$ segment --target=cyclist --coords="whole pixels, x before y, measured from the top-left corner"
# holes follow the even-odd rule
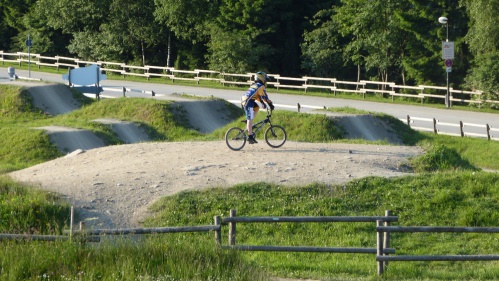
[[[272,102],[268,97],[266,90],[267,81],[271,80],[265,72],[256,72],[254,83],[251,85],[242,98],[242,103],[246,114],[248,135],[249,135],[248,142],[252,144],[258,143],[252,131],[253,122],[254,116],[258,113],[259,109],[259,105],[255,101],[259,101],[265,109],[267,105],[264,103],[267,103],[271,110],[274,110],[274,106]]]

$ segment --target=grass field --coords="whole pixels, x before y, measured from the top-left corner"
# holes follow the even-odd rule
[[[385,210],[392,210],[399,218],[397,225],[412,226],[422,225],[445,226],[499,226],[499,174],[480,171],[480,167],[499,171],[499,143],[480,139],[456,138],[415,132],[394,118],[386,117],[401,133],[401,138],[409,145],[419,145],[425,148],[426,154],[410,161],[417,175],[391,179],[373,177],[358,179],[339,186],[310,183],[306,186],[285,187],[264,183],[238,185],[228,189],[214,187],[208,190],[183,192],[160,200],[153,207],[154,214],[147,222],[147,226],[212,225],[214,215],[227,216],[231,208],[237,210],[239,216],[365,216],[383,215]],[[0,280],[269,280],[271,276],[328,280],[496,280],[499,275],[499,262],[391,262],[385,275],[377,277],[374,255],[352,254],[238,252],[218,249],[211,234],[176,234],[135,239],[106,240],[97,245],[65,242],[41,242],[3,241],[0,250]],[[31,106],[29,95],[15,87],[0,86],[0,174],[20,169],[58,157],[59,153],[44,134],[33,132],[32,127],[49,124],[83,127],[92,130],[111,144],[120,144],[106,128],[91,123],[90,119],[109,117],[141,122],[156,141],[207,140],[221,139],[226,127],[205,136],[185,127],[184,121],[172,114],[170,102],[135,99],[117,99],[95,103],[89,101],[82,109],[60,117],[47,117]],[[349,223],[310,224],[284,223],[280,224],[239,224],[237,244],[268,245],[304,245],[322,247],[376,247],[375,224]],[[11,233],[60,234],[68,227],[69,206],[55,194],[45,193],[13,181],[4,176],[0,180],[0,231]],[[401,254],[499,254],[499,234],[457,234],[393,233],[391,245]],[[286,127],[293,140],[315,142],[341,141],[341,132],[329,118],[289,112],[276,115],[276,122]],[[224,229],[223,240],[228,235]]]

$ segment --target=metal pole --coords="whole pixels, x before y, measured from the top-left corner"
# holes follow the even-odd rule
[[[30,48],[31,46],[30,35],[28,35],[28,42],[27,40],[28,44],[28,75],[29,73],[28,77],[31,78],[30,73]]]
[[[449,108],[450,106],[450,99],[449,82],[449,71],[446,70],[445,72],[447,73],[447,93],[445,97],[445,107]],[[449,22],[448,22],[445,24],[447,28],[447,37],[445,38],[445,42],[449,42]]]

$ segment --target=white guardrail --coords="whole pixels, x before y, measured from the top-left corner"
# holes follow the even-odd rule
[[[440,134],[445,135],[465,137],[474,137],[485,138],[489,140],[499,141],[499,128],[493,128],[488,124],[481,124],[467,123],[460,121],[458,123],[454,123],[442,122],[435,118],[423,118],[411,116],[407,115],[407,119],[400,119],[413,129],[421,131],[432,132],[435,134]],[[431,127],[410,126],[415,122],[413,121],[430,122],[434,125]],[[479,128],[483,129],[483,133],[466,132],[465,127],[470,127]],[[459,132],[453,132],[443,131],[441,127],[448,127],[459,128],[455,130]],[[498,133],[494,135],[492,133]]]

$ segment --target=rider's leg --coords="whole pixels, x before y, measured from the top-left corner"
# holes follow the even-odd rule
[[[247,125],[246,127],[248,131],[248,135],[252,135],[252,131],[253,121],[252,119],[248,119],[247,121]]]
[[[253,134],[252,133],[252,127],[254,115],[254,111],[253,106],[252,104],[248,104],[245,108],[246,117],[247,121],[247,125],[246,127],[249,135]]]
[[[246,125],[248,133],[248,140],[250,144],[254,144],[257,143],[257,142],[254,137],[252,129],[253,125],[254,113],[255,115],[254,109],[252,106],[248,106],[246,109],[246,114],[247,120]]]

